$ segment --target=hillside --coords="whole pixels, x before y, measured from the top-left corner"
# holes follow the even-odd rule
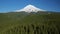
[[[13,12],[9,13],[0,13],[0,34],[60,34],[60,13],[56,12],[40,12],[34,13],[34,12],[27,14],[29,13],[23,12]]]

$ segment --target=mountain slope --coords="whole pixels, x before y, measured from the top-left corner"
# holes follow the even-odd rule
[[[29,13],[32,12],[44,11],[45,11],[47,10],[43,10],[36,7],[32,5],[27,5],[27,6],[21,9],[22,10],[17,10],[17,12],[24,11]]]

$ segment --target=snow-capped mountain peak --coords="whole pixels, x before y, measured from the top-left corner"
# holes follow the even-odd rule
[[[46,11],[41,9],[40,9],[32,5],[28,5],[22,9],[16,11],[20,12],[19,11],[31,12],[43,11]]]

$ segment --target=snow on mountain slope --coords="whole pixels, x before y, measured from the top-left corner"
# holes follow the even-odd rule
[[[33,12],[42,11],[46,11],[41,9],[40,9],[32,5],[28,5],[22,9],[16,11],[18,12],[22,11],[29,12]]]

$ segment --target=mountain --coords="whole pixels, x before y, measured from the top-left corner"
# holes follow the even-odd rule
[[[60,13],[58,12],[51,12],[40,9],[35,7],[36,6],[31,5],[27,5],[26,7],[20,10],[17,10],[17,12],[13,12],[5,13],[0,13],[0,34],[60,34]]]
[[[42,11],[46,11],[41,9],[40,9],[32,5],[27,5],[27,6],[19,10],[17,10],[17,12],[24,11],[29,13],[32,12]]]

